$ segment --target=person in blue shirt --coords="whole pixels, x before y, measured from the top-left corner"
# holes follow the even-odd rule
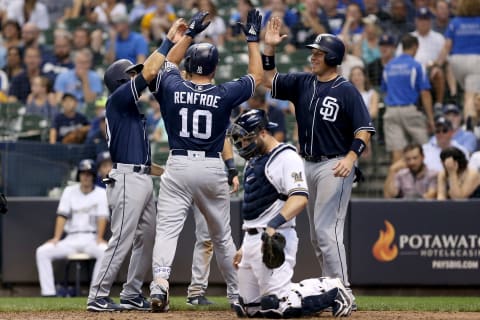
[[[446,39],[444,47],[437,61],[438,65],[443,66],[448,58],[448,62],[457,81],[464,90],[464,118],[472,117],[475,120],[480,117],[476,112],[474,106],[474,96],[475,92],[480,92],[480,6],[478,0],[464,0],[459,2],[457,10],[457,16],[451,19],[445,35]]]
[[[428,141],[428,133],[432,131],[434,126],[433,112],[432,107],[432,97],[430,91],[430,83],[427,75],[420,63],[414,60],[414,57],[418,48],[418,40],[414,35],[407,34],[402,37],[401,43],[403,48],[403,54],[391,60],[384,68],[381,88],[386,95],[384,100],[386,108],[384,116],[384,128],[386,147],[387,151],[392,152],[392,164],[401,159],[403,147],[412,142],[423,144]],[[417,108],[416,104],[419,97],[421,98],[422,104],[427,117]]]
[[[107,50],[106,57],[106,61],[110,63],[116,60],[123,59],[129,60],[133,63],[143,63],[148,55],[149,51],[148,45],[144,37],[138,32],[131,31],[128,22],[128,16],[126,15],[113,16],[112,21],[113,25],[110,31],[110,40],[106,43]]]
[[[175,42],[179,39],[187,27],[182,18],[173,24],[160,48],[152,53],[144,64],[135,65],[126,59],[118,60],[107,68],[104,78],[105,83],[110,93],[106,107],[107,141],[113,165],[107,180],[107,196],[112,210],[111,219],[111,237],[97,277],[92,281],[87,303],[87,310],[100,312],[105,311],[138,310],[148,312],[151,308],[151,303],[142,296],[142,284],[147,271],[151,266],[156,214],[152,180],[149,175],[160,175],[164,172],[160,166],[152,164],[149,141],[145,125],[145,116],[140,113],[138,103],[141,93],[157,75],[165,60],[166,55]],[[120,304],[115,303],[109,296],[112,284],[116,279],[119,270],[130,250],[132,250],[126,281],[120,294]]]

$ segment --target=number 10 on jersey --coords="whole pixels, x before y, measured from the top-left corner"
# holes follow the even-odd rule
[[[179,134],[182,137],[191,137],[191,135],[196,138],[201,139],[208,139],[211,137],[212,127],[212,113],[208,110],[202,110],[198,109],[190,113],[188,108],[181,108],[179,111],[179,115],[181,116],[182,124],[181,130]],[[199,125],[200,121],[204,121],[205,124],[204,128],[204,132],[200,132],[200,127]],[[191,134],[188,130],[188,124],[191,120],[192,124],[192,131]]]

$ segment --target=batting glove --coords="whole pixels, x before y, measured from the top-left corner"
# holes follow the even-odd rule
[[[253,9],[248,12],[246,25],[239,22],[238,23],[240,26],[246,37],[248,43],[249,42],[259,42],[260,40],[260,32],[261,28],[262,16],[256,9]]]
[[[210,13],[207,12],[197,12],[191,19],[188,25],[188,28],[185,34],[193,38],[197,35],[203,31],[209,26],[210,22],[208,22],[204,24],[205,17]]]

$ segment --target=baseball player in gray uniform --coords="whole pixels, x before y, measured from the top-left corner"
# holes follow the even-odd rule
[[[371,135],[375,133],[368,111],[358,90],[347,80],[338,74],[337,66],[341,64],[345,51],[345,46],[339,38],[330,34],[319,34],[313,43],[307,46],[311,51],[311,72],[281,74],[276,71],[274,55],[276,45],[280,43],[285,36],[280,35],[282,20],[274,16],[267,24],[264,53],[262,60],[265,72],[264,85],[272,89],[272,98],[289,100],[294,104],[299,136],[300,155],[305,159],[305,171],[310,195],[307,208],[309,216],[311,238],[322,272],[322,276],[342,279],[345,286],[349,287],[345,249],[343,241],[345,219],[355,174],[355,163],[369,142]]]
[[[146,311],[151,309],[150,302],[143,297],[141,290],[145,275],[150,265],[154,240],[156,215],[152,180],[149,175],[160,175],[164,170],[151,162],[150,147],[145,125],[145,116],[140,113],[137,105],[139,97],[150,81],[155,78],[163,63],[168,52],[173,45],[172,41],[179,39],[185,30],[187,24],[180,18],[172,26],[159,49],[149,56],[143,65],[133,65],[129,60],[123,59],[117,61],[107,68],[104,79],[110,93],[106,107],[107,141],[113,164],[107,183],[107,195],[110,207],[112,208],[111,227],[112,234],[100,269],[90,289],[87,306],[87,311],[119,311],[125,309]],[[120,295],[120,304],[116,304],[109,296],[111,287],[130,248],[132,253],[129,265],[127,280]]]
[[[169,54],[165,69],[156,80],[155,96],[161,105],[171,150],[161,182],[158,199],[156,236],[153,257],[153,280],[151,285],[152,311],[163,312],[168,310],[169,277],[179,235],[192,202],[196,204],[206,219],[220,268],[227,283],[236,283],[237,279],[234,272],[225,272],[233,267],[232,262],[236,250],[232,239],[230,227],[230,202],[227,180],[220,154],[223,148],[226,131],[230,121],[229,117],[232,109],[252,96],[255,88],[263,76],[258,44],[261,25],[261,15],[253,9],[249,14],[244,31],[247,37],[249,57],[248,75],[242,77],[235,81],[231,81],[218,85],[212,83],[218,61],[218,51],[216,47],[208,43],[195,44],[189,48],[194,37],[208,26],[202,22],[208,13],[200,13],[192,17],[186,34],[175,46]],[[178,65],[185,55],[185,64],[192,73],[191,81],[184,80],[181,76]],[[237,301],[237,294],[229,296],[230,303]]]

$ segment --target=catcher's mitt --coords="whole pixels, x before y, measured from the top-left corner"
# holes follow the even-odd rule
[[[284,263],[285,259],[285,255],[284,250],[286,244],[286,240],[284,236],[277,232],[274,235],[270,236],[265,232],[262,235],[262,259],[264,263],[268,268],[272,269],[280,267]]]
[[[5,214],[8,212],[7,200],[3,193],[0,193],[0,213]]]

